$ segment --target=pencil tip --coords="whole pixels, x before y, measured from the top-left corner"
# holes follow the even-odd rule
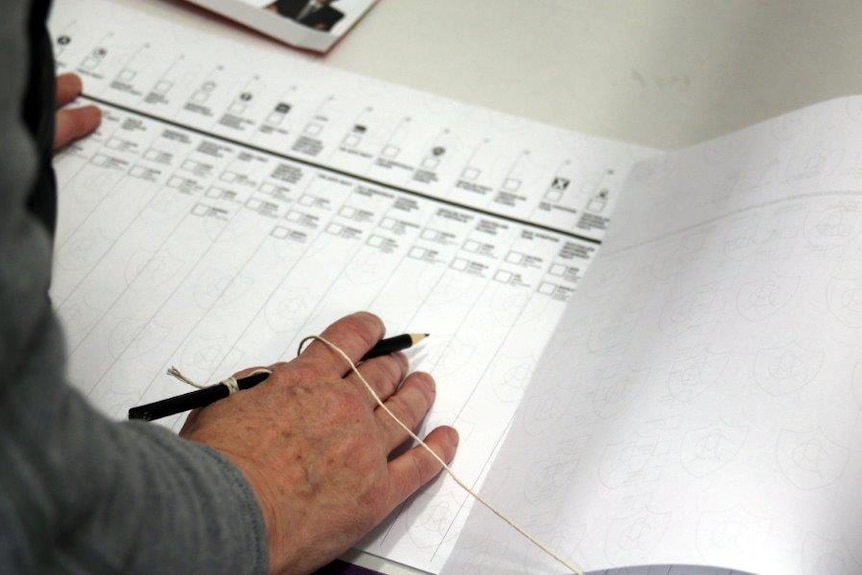
[[[415,345],[415,344],[429,336],[431,334],[425,333],[420,333],[418,334],[411,334],[411,339],[413,344]]]

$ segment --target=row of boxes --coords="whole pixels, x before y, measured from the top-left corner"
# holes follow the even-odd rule
[[[555,178],[554,183],[545,193],[544,198],[550,201],[560,201],[569,183],[566,178]],[[291,106],[280,104],[277,108],[268,115],[266,122],[273,125],[279,125],[284,119]],[[214,83],[207,83],[192,95],[192,100],[201,103],[205,101],[214,87]],[[475,181],[482,173],[481,169],[469,165],[462,172],[461,179],[468,181]],[[516,178],[508,177],[503,180],[501,188],[508,191],[514,192],[521,188],[522,180]],[[362,135],[351,132],[343,138],[342,145],[346,147],[356,147],[362,142]],[[306,135],[317,136],[323,131],[324,125],[313,120],[307,124],[303,131]],[[387,145],[381,150],[380,155],[387,158],[395,158],[400,154],[401,148],[394,145]],[[154,92],[164,95],[173,87],[173,82],[166,80],[159,80],[153,89]],[[426,169],[436,169],[439,164],[439,157],[430,154],[422,160],[421,166]],[[117,79],[124,82],[129,82],[135,78],[136,71],[125,68],[117,74]],[[227,108],[230,112],[238,115],[244,113],[247,107],[243,101],[235,101]],[[83,67],[91,69],[100,62],[101,58],[91,57]],[[110,139],[107,146],[111,147]]]
[[[517,191],[522,186],[522,180],[516,178],[508,177],[504,179],[504,180],[501,186],[502,189],[513,192]],[[467,166],[462,172],[461,179],[467,181],[475,181],[481,174],[481,169],[471,166]]]

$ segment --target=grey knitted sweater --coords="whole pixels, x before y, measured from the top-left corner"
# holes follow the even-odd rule
[[[164,429],[148,424],[111,422],[97,413],[64,379],[64,339],[46,295],[50,276],[55,193],[50,165],[50,140],[53,127],[53,64],[44,22],[49,0],[5,0],[0,18],[0,243],[0,573],[76,573],[241,574],[267,571],[266,536],[261,510],[245,478],[223,456],[203,446],[180,439]]]

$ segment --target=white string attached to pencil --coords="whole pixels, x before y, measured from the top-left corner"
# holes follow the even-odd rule
[[[200,384],[190,379],[180,372],[178,368],[172,366],[167,369],[167,374],[187,384],[200,389],[205,389],[217,385],[226,385],[229,395],[239,391],[239,384],[236,376],[231,376],[215,384],[209,385]],[[259,368],[244,376],[246,377],[261,373],[271,374],[272,370],[265,368]]]
[[[583,570],[570,561],[562,557],[514,522],[514,521],[487,501],[457,476],[448,464],[405,424],[393,413],[363,376],[349,356],[336,345],[319,335],[313,335],[304,338],[299,344],[297,355],[301,354],[303,348],[308,341],[318,340],[342,357],[372,396],[379,407],[403,429],[415,441],[431,455],[448,475],[454,481],[473,498],[537,547],[544,553],[558,562],[577,575],[583,575]],[[209,387],[197,383],[184,376],[178,369],[172,366],[168,369],[167,374],[197,388]],[[231,394],[239,389],[236,377],[230,377],[218,383],[226,385]],[[247,375],[262,373],[272,373],[270,369],[260,368]]]

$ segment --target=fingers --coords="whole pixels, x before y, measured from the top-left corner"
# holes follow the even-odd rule
[[[56,115],[55,132],[53,146],[55,151],[70,143],[87,135],[95,130],[101,122],[101,111],[98,107],[91,105],[70,109],[65,109],[58,111]]]
[[[82,92],[83,86],[80,77],[73,73],[60,74],[56,79],[56,106],[58,109],[70,103]]]
[[[383,337],[385,330],[383,323],[377,316],[366,312],[358,312],[340,319],[325,329],[321,336],[343,350],[355,365],[366,352]],[[314,340],[305,349],[300,357],[303,363],[313,364],[318,375],[332,377],[342,377],[350,371],[350,367],[343,358],[321,341]]]
[[[389,504],[391,509],[398,505],[414,492],[433,478],[442,468],[441,464],[421,445],[412,448],[402,455],[392,460],[389,464],[390,475]],[[426,445],[444,461],[448,464],[454,456],[457,448],[458,440],[458,434],[453,428],[444,426],[434,429],[425,439]]]
[[[415,430],[424,418],[434,401],[436,393],[434,380],[426,373],[417,372],[408,376],[398,391],[385,402],[386,407],[410,430]],[[385,446],[387,454],[404,442],[409,436],[406,430],[397,423],[388,412],[382,409],[377,409],[375,415],[384,435]]]
[[[382,356],[364,362],[357,368],[364,379],[374,390],[377,395],[382,401],[386,401],[395,391],[407,373],[408,361],[405,355],[401,353],[395,353]],[[366,390],[364,385],[359,379],[357,375],[351,372],[347,375],[346,379],[352,382],[362,390],[363,397],[367,399],[369,406],[376,407],[377,403],[373,396]]]
[[[90,105],[71,109],[60,109],[72,102],[82,93],[82,82],[80,77],[72,73],[65,73],[56,78],[56,106],[58,110],[56,115],[53,148],[57,150],[80,138],[84,137],[95,130],[101,122],[101,110],[95,106]]]

